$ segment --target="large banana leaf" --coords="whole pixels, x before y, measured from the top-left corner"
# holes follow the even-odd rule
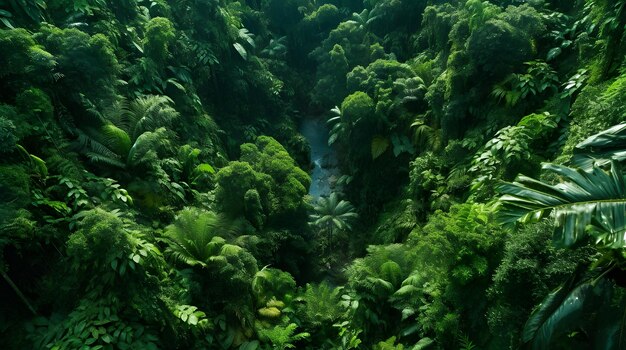
[[[582,315],[584,303],[593,288],[588,282],[577,286],[571,291],[563,287],[550,294],[538,308],[533,313],[525,325],[522,336],[522,340],[526,343],[532,342],[532,349],[549,349],[551,341],[561,333],[565,332],[579,321]]]
[[[595,166],[607,166],[612,160],[620,162],[626,160],[626,123],[619,124],[590,137],[575,146],[573,158],[571,160],[572,165],[580,168],[589,169]]]
[[[525,325],[522,334],[522,341],[531,345],[533,350],[550,349],[553,342],[560,336],[577,329],[584,329],[593,330],[591,335],[595,340],[595,349],[623,349],[620,331],[623,326],[623,307],[612,304],[613,286],[606,278],[592,278],[580,281],[578,277],[583,270],[579,270],[563,285],[546,297],[542,303],[534,310]]]
[[[569,247],[586,236],[588,232],[593,233],[599,241],[617,248],[626,247],[625,235],[626,227],[626,190],[622,173],[617,163],[612,161],[610,171],[605,171],[597,165],[588,170],[576,169],[548,163],[543,165],[543,169],[560,176],[564,182],[554,185],[520,175],[515,182],[498,185],[498,191],[504,195],[500,199],[499,218],[504,223],[527,222],[551,216],[555,219],[558,228],[555,234],[555,241]],[[591,231],[587,231],[589,224],[593,227]]]

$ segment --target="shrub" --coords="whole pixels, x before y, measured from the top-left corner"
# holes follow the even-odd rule
[[[16,130],[15,126],[12,121],[8,119],[3,116],[0,116],[0,154],[4,154],[11,153],[14,148],[17,141]]]

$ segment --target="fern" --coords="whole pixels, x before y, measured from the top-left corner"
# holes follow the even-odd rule
[[[100,163],[109,165],[120,168],[124,168],[126,166],[121,157],[108,147],[81,130],[77,128],[76,132],[78,137],[76,142],[80,151],[88,157],[92,161],[96,163]]]
[[[303,295],[301,299],[304,303],[302,308],[304,321],[313,326],[320,326],[324,323],[330,324],[337,321],[341,315],[341,311],[337,306],[339,302],[342,288],[332,288],[327,282],[323,282],[316,285],[307,284]]]
[[[167,127],[179,116],[178,112],[170,105],[174,103],[169,97],[150,95],[149,96],[139,97],[130,104],[128,113],[125,114],[120,126],[127,132],[134,142],[140,135],[147,131],[153,131],[161,127]]]
[[[219,262],[220,259],[211,259],[219,255],[224,256],[236,256],[241,252],[242,248],[234,245],[227,244],[225,238],[231,238],[240,233],[238,224],[234,224],[228,220],[217,215],[216,213],[190,207],[182,210],[178,215],[175,221],[166,228],[165,235],[166,241],[170,244],[165,253],[170,255],[173,260],[191,266],[201,266],[206,267],[209,262]]]
[[[100,129],[102,141],[118,155],[126,155],[130,149],[131,145],[131,141],[130,138],[126,132],[112,124],[106,124]]]
[[[56,174],[75,179],[81,179],[83,175],[83,170],[78,164],[80,163],[74,159],[76,155],[75,153],[70,153],[70,151],[62,147],[63,155],[59,154],[55,154],[48,158],[47,159],[48,166],[51,173]]]
[[[258,331],[260,338],[269,341],[272,345],[274,349],[278,349],[282,350],[296,347],[291,343],[310,337],[310,334],[305,332],[300,333],[296,333],[296,329],[298,328],[297,324],[291,323],[285,326],[278,325],[270,329],[259,329]]]
[[[462,333],[459,337],[459,345],[461,350],[472,350],[476,349],[476,347],[467,335],[463,334]]]

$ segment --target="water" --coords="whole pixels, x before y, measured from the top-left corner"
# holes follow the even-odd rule
[[[308,118],[302,121],[300,128],[301,134],[307,139],[310,144],[311,150],[311,160],[314,166],[311,175],[312,182],[310,187],[309,194],[315,198],[323,196],[328,196],[332,191],[339,174],[335,152],[328,144],[328,128],[324,119],[319,118]]]

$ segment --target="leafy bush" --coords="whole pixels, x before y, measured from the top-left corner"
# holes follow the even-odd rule
[[[42,75],[49,74],[56,63],[55,59],[52,54],[46,51],[40,46],[35,41],[29,32],[21,27],[16,29],[4,30],[0,31],[0,51],[5,52],[0,59],[0,77],[5,77],[11,75],[24,75],[31,74],[38,80],[44,80]]]
[[[254,170],[263,175],[260,176],[269,187],[270,205],[265,207],[270,219],[273,223],[286,223],[288,219],[298,215],[303,215],[305,209],[303,199],[308,192],[311,180],[307,173],[300,169],[283,146],[271,137],[262,136],[256,139],[255,144],[245,144],[241,146],[241,161],[247,162]],[[258,195],[263,196],[262,188]]]
[[[485,320],[480,315],[484,313],[489,305],[483,295],[491,283],[491,277],[499,263],[504,239],[504,230],[493,222],[486,206],[478,204],[463,204],[452,206],[449,213],[437,211],[423,228],[414,230],[409,237],[408,244],[413,254],[417,256],[413,273],[402,284],[417,286],[423,305],[413,311],[421,330],[421,336],[433,336],[442,344],[449,344],[454,341],[457,328],[461,326],[477,339],[483,339],[487,332]]]
[[[497,80],[502,77],[508,72],[515,71],[525,62],[532,58],[532,49],[530,38],[521,30],[502,20],[490,20],[474,31],[468,40],[467,45],[467,52],[469,57],[481,76]]]
[[[163,64],[168,54],[168,48],[175,37],[175,33],[173,25],[167,18],[159,17],[154,17],[146,25],[144,43],[144,49],[145,55],[155,61],[159,65]]]
[[[519,343],[523,325],[534,306],[541,302],[542,298],[567,279],[570,273],[576,269],[577,265],[588,261],[593,253],[593,249],[586,247],[582,247],[573,251],[556,248],[552,245],[551,235],[553,227],[546,221],[526,226],[510,237],[505,246],[503,258],[493,277],[493,284],[489,288],[488,295],[492,301],[488,313],[488,321],[492,334],[496,335],[493,347],[503,347]]]
[[[17,141],[17,138],[15,134],[16,130],[15,126],[12,121],[8,119],[1,115],[0,120],[0,153],[4,154],[11,153],[14,148]]]
[[[75,28],[61,29],[48,24],[42,26],[36,38],[56,59],[58,63],[55,69],[60,74],[58,83],[62,86],[68,98],[72,97],[76,98],[81,93],[91,100],[96,101],[112,98],[113,90],[116,85],[120,66],[114,52],[113,44],[102,34],[96,34],[92,36]],[[103,107],[107,104],[103,104],[98,107]]]
[[[247,162],[230,162],[229,165],[219,170],[216,177],[217,186],[216,191],[216,199],[221,209],[225,212],[231,215],[240,215],[244,213],[245,205],[245,194],[251,190],[256,190],[262,200],[261,205],[265,204],[264,213],[268,210],[270,190],[270,176],[258,173]]]
[[[0,211],[0,222],[3,222],[12,218],[13,209],[18,209],[26,206],[30,200],[30,184],[29,177],[25,169],[20,166],[14,165],[0,165],[0,197],[2,201],[2,208]]]

